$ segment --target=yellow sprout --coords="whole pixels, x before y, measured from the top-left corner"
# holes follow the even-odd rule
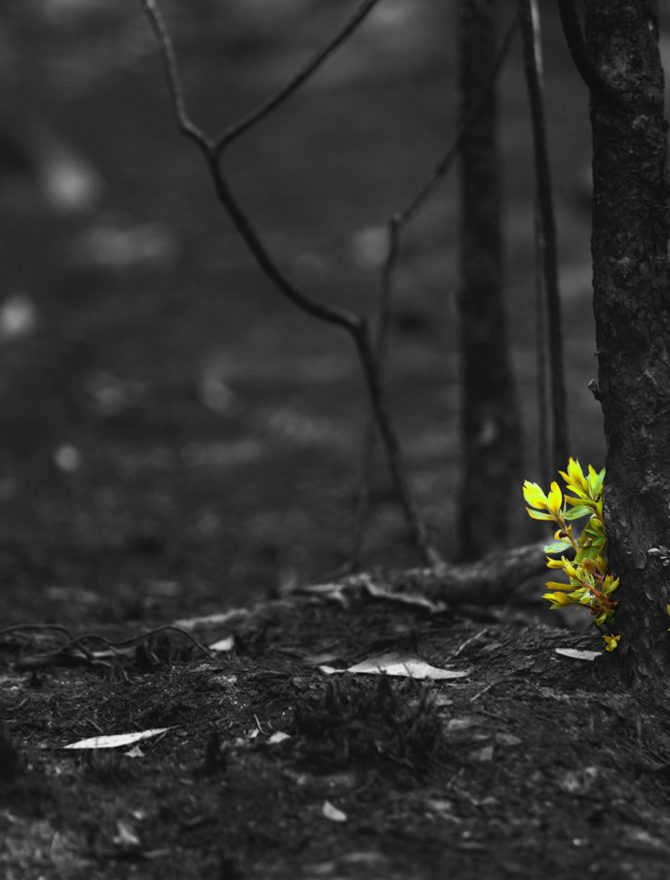
[[[621,634],[614,635],[608,634],[610,635],[603,635],[602,637],[606,643],[606,651],[611,653],[613,651],[617,648],[622,637]]]
[[[535,483],[526,480],[523,487],[523,495],[529,506],[527,510],[532,519],[552,521],[559,527],[554,536],[554,542],[545,546],[548,569],[561,571],[569,582],[549,581],[546,585],[551,591],[543,596],[551,603],[551,608],[559,610],[569,605],[580,606],[590,612],[597,627],[610,622],[614,616],[617,603],[610,598],[620,583],[609,573],[605,554],[606,538],[601,498],[606,469],[597,472],[590,464],[586,475],[577,459],[570,458],[566,471],[558,471],[568,487],[566,493],[553,481],[547,494]],[[610,635],[604,636],[608,653],[615,650],[621,637]],[[571,521],[587,518],[588,522],[580,529],[579,537],[574,536]],[[566,553],[572,554],[569,560],[564,554],[557,560],[553,555]],[[670,603],[667,610],[670,617]]]

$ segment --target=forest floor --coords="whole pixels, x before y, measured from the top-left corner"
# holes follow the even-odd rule
[[[293,311],[262,277],[215,202],[200,159],[174,128],[154,44],[138,6],[38,0],[13,4],[20,27],[1,34],[10,63],[3,124],[39,168],[58,140],[82,157],[94,174],[90,202],[73,210],[44,192],[30,166],[4,170],[0,182],[0,395],[1,626],[0,644],[0,862],[7,878],[386,878],[571,876],[662,877],[668,858],[666,709],[604,688],[595,670],[605,662],[557,655],[556,647],[601,651],[597,633],[552,626],[539,598],[542,585],[513,585],[503,607],[433,610],[362,596],[317,596],[299,591],[348,560],[366,407],[359,371],[347,339]],[[453,136],[453,30],[446,4],[397,0],[381,5],[368,24],[299,95],[232,150],[227,164],[236,190],[284,269],[318,297],[374,315],[387,218],[410,201]],[[388,386],[412,487],[435,544],[453,559],[459,465],[455,247],[458,227],[455,182],[450,178],[405,235],[396,280]],[[189,104],[198,121],[218,132],[276,88],[343,19],[325,0],[230,2],[224,15],[213,0],[163,4],[176,38]],[[573,455],[602,466],[601,414],[586,385],[595,373],[585,173],[589,163],[586,100],[551,16],[546,28],[548,116],[556,185]],[[510,331],[525,433],[525,476],[537,480],[533,306],[533,161],[518,45],[501,81]],[[381,462],[376,469],[364,563],[380,573],[417,564]],[[424,680],[326,671],[399,652],[401,674],[415,655],[463,676]],[[80,738],[166,728],[160,736],[118,749],[64,750]],[[521,494],[511,543],[541,538],[524,516]],[[93,633],[78,651],[63,645],[82,633]],[[224,651],[201,650],[226,638]]]

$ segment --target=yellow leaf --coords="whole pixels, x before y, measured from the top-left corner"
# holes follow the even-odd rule
[[[568,583],[556,582],[550,581],[545,584],[545,586],[551,589],[568,590],[572,590],[574,585]]]
[[[530,481],[525,481],[523,487],[523,492],[524,498],[528,504],[532,507],[540,509],[546,509],[548,505],[547,497],[538,484]]]
[[[543,595],[543,599],[544,598],[548,600],[552,603],[552,608],[560,608],[568,605],[572,603],[564,593],[548,593]]]
[[[562,560],[552,558],[547,556],[547,560],[546,564],[547,568],[554,569],[561,569],[563,566]],[[670,605],[667,607],[670,609]],[[668,612],[670,616],[670,610]]]
[[[551,484],[551,488],[547,500],[547,507],[557,520],[558,519],[563,502],[562,493],[558,483],[554,481]]]

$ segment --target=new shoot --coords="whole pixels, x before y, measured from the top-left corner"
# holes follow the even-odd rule
[[[562,491],[557,482],[552,482],[549,493],[545,494],[536,483],[525,481],[523,491],[528,513],[533,519],[552,521],[558,525],[554,542],[545,547],[548,568],[559,570],[568,578],[567,582],[551,581],[545,585],[552,591],[544,594],[553,609],[562,609],[571,605],[582,607],[589,611],[596,626],[610,628],[618,602],[612,598],[619,585],[619,579],[609,573],[605,552],[607,538],[602,509],[602,497],[605,469],[597,472],[590,464],[586,475],[577,460],[571,458],[566,472],[559,471],[566,488]],[[602,635],[608,652],[615,650],[622,636],[609,632]],[[581,520],[586,522],[580,530]]]

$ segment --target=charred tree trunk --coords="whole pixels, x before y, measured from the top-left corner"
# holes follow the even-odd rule
[[[667,248],[670,229],[666,153],[666,128],[663,117],[663,76],[658,49],[658,0],[587,0],[585,55],[581,60],[591,92],[594,192],[592,248],[600,391],[607,444],[607,474],[604,496],[610,570],[622,579],[616,597],[620,602],[612,631],[622,633],[620,646],[612,658],[627,680],[659,679],[670,670],[670,620],[665,608],[670,599],[670,291]]]
[[[496,53],[497,0],[459,0],[459,87],[462,117],[486,94],[476,118],[469,125],[461,147],[461,201],[460,288],[459,303],[462,369],[461,388],[463,479],[460,489],[459,529],[459,551],[462,559],[474,559],[504,543],[507,536],[511,505],[517,503],[521,478],[520,427],[509,360],[502,294],[503,261],[502,244],[499,158],[496,132],[497,106],[495,86],[488,89],[491,63]]]

